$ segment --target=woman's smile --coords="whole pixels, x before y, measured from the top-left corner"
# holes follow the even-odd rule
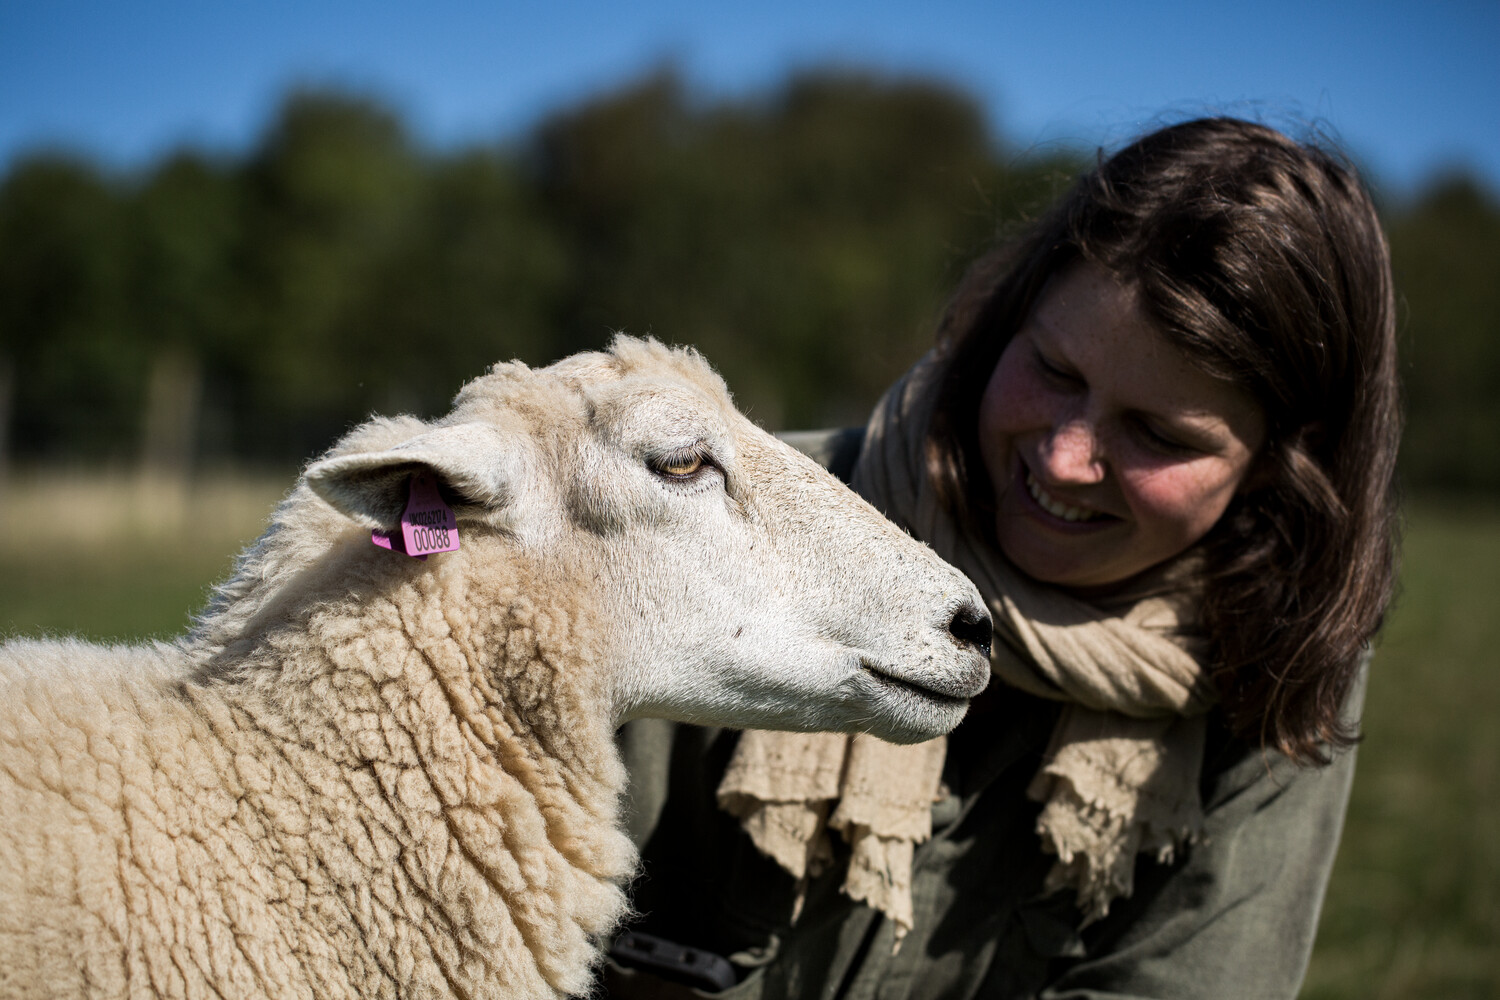
[[[1026,493],[1047,517],[1043,523],[1062,521],[1068,527],[1093,526],[1120,519],[1085,505],[1066,502],[1054,496],[1043,487],[1023,461],[1020,468]]]
[[[1052,280],[1001,355],[980,402],[979,446],[996,500],[995,539],[1011,563],[1040,582],[1085,589],[1119,583],[1186,550],[1214,526],[1245,480],[1264,435],[1264,419],[1257,404],[1243,391],[1196,368],[1164,338],[1140,307],[1136,291],[1092,264],[1074,264]]]

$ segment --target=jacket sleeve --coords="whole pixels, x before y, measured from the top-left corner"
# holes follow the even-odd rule
[[[1136,894],[1118,902],[1108,917],[1082,932],[1084,958],[1056,961],[1051,984],[1039,994],[1046,1000],[1081,1000],[1085,998],[1152,998],[1170,1000],[1193,998],[1294,998],[1299,990],[1312,949],[1323,897],[1334,860],[1354,772],[1355,752],[1350,748],[1324,768],[1298,767],[1280,755],[1252,751],[1220,773],[1205,792],[1206,832],[1179,864],[1161,865],[1143,859],[1138,867]],[[1347,708],[1357,714],[1363,697],[1363,680]]]

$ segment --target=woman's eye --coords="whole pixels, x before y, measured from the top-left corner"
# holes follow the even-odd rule
[[[1146,421],[1140,421],[1137,425],[1141,436],[1149,446],[1158,451],[1170,454],[1181,454],[1195,450],[1190,446],[1159,431]]]
[[[672,478],[687,478],[696,474],[705,466],[704,456],[694,453],[670,455],[654,461],[652,467],[657,473]]]
[[[1076,385],[1081,381],[1079,377],[1050,361],[1038,351],[1034,354],[1037,367],[1045,378],[1052,383],[1071,386]]]

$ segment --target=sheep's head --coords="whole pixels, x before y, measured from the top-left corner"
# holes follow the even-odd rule
[[[318,494],[365,527],[390,529],[402,514],[412,473],[430,472],[458,513],[460,532],[483,542],[462,558],[514,555],[586,587],[618,721],[650,715],[709,724],[802,730],[867,731],[899,743],[927,739],[952,729],[988,679],[988,617],[972,584],[814,464],[737,413],[722,382],[696,354],[621,336],[608,353],[581,354],[540,370],[505,363],[462,389],[451,414],[433,424],[383,424],[309,467],[306,480]]]

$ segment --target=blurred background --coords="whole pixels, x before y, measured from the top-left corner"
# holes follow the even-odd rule
[[[1500,312],[1500,4],[1483,2],[1208,5],[1079,3],[1011,13],[992,3],[764,5],[730,14],[700,3],[396,4],[117,5],[0,3],[0,626],[9,634],[63,631],[122,641],[179,632],[306,460],[371,411],[439,415],[463,380],[513,356],[538,366],[626,331],[701,348],[754,419],[773,430],[859,423],[884,387],[927,347],[944,299],[973,256],[1045,206],[1083,165],[1142,131],[1205,113],[1231,113],[1341,145],[1363,169],[1385,217],[1397,272],[1408,421],[1402,464],[1408,523],[1402,591],[1377,655],[1353,806],[1304,997],[1500,996]]]

